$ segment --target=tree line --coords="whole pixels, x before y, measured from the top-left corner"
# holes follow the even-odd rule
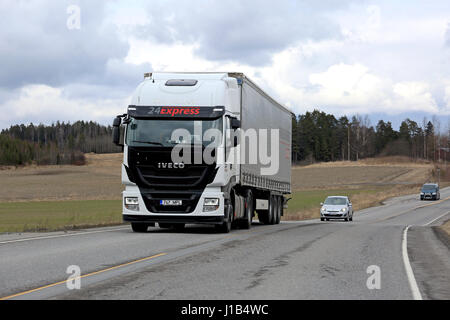
[[[421,159],[436,161],[447,155],[448,148],[448,135],[440,134],[440,121],[435,117],[429,121],[424,117],[422,125],[410,119],[406,119],[402,122],[398,131],[393,129],[392,122],[381,120],[373,127],[370,123],[369,117],[356,115],[350,119],[345,116],[337,118],[333,115],[315,110],[292,118],[292,157],[293,163],[322,161],[353,160],[377,156],[406,156],[416,160]]]
[[[121,152],[121,148],[112,143],[112,127],[101,125],[95,122],[78,121],[72,124],[58,121],[49,126],[41,124],[37,125],[32,124],[26,125],[15,125],[1,131],[0,136],[0,165],[21,165],[34,162],[39,165],[44,164],[74,164],[81,165],[85,163],[84,153],[94,152],[95,153],[106,153]]]
[[[337,118],[331,114],[315,110],[292,118],[292,157],[293,163],[308,163],[326,161],[348,160],[352,161],[375,156],[407,156],[413,159],[423,159],[436,161],[448,155],[448,136],[440,133],[440,121],[435,117],[428,121],[425,117],[421,124],[407,118],[402,122],[398,131],[393,129],[391,122],[379,120],[375,127],[371,125],[368,116],[362,116],[356,115],[350,118],[344,116]],[[0,165],[21,165],[30,163],[43,164],[76,164],[81,165],[85,163],[84,153],[108,153],[121,152],[122,148],[112,144],[112,127],[101,125],[95,122],[78,121],[72,124],[59,121],[48,126],[41,124],[15,125],[0,132]]]

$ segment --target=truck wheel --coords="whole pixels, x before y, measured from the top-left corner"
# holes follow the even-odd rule
[[[282,204],[282,200],[281,197],[277,196],[276,199],[276,209],[275,224],[279,224],[281,219]]]
[[[229,233],[231,230],[232,220],[232,216],[234,212],[233,209],[232,204],[228,205],[228,217],[226,222],[225,220],[222,224],[218,225],[215,226],[217,231],[223,233]]]
[[[277,212],[277,205],[276,196],[270,196],[269,205],[269,224],[275,224]]]
[[[131,223],[131,225],[133,232],[147,232],[148,226],[148,224],[142,223]]]
[[[249,229],[251,228],[253,212],[254,212],[253,200],[253,196],[251,190],[246,191],[245,202],[245,214],[244,219],[240,220],[239,226],[244,229]]]

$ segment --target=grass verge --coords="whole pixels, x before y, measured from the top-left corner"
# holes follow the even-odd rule
[[[445,232],[450,239],[450,220],[448,220],[443,224],[439,227],[439,228]]]
[[[121,200],[75,200],[73,201],[44,201],[22,202],[14,202],[0,203],[0,232],[18,232],[49,231],[77,229],[87,227],[114,225],[122,223]]]

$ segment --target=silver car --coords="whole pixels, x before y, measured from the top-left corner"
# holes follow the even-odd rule
[[[330,196],[326,198],[325,203],[321,203],[320,215],[321,221],[333,219],[343,219],[346,221],[353,221],[353,211],[352,204],[350,200],[347,196]]]

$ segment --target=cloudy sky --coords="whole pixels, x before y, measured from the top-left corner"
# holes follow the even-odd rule
[[[369,114],[372,120],[382,118],[395,122],[408,116],[418,120],[437,116],[446,127],[450,113],[450,0],[421,1],[279,0],[275,1],[207,0],[96,1],[92,0],[49,1],[1,0],[0,5],[0,129],[18,123],[49,123],[56,121],[94,120],[107,124],[117,114],[124,112],[133,90],[143,78],[143,73],[151,71],[243,71],[269,93],[297,113],[318,109],[337,115]]]

